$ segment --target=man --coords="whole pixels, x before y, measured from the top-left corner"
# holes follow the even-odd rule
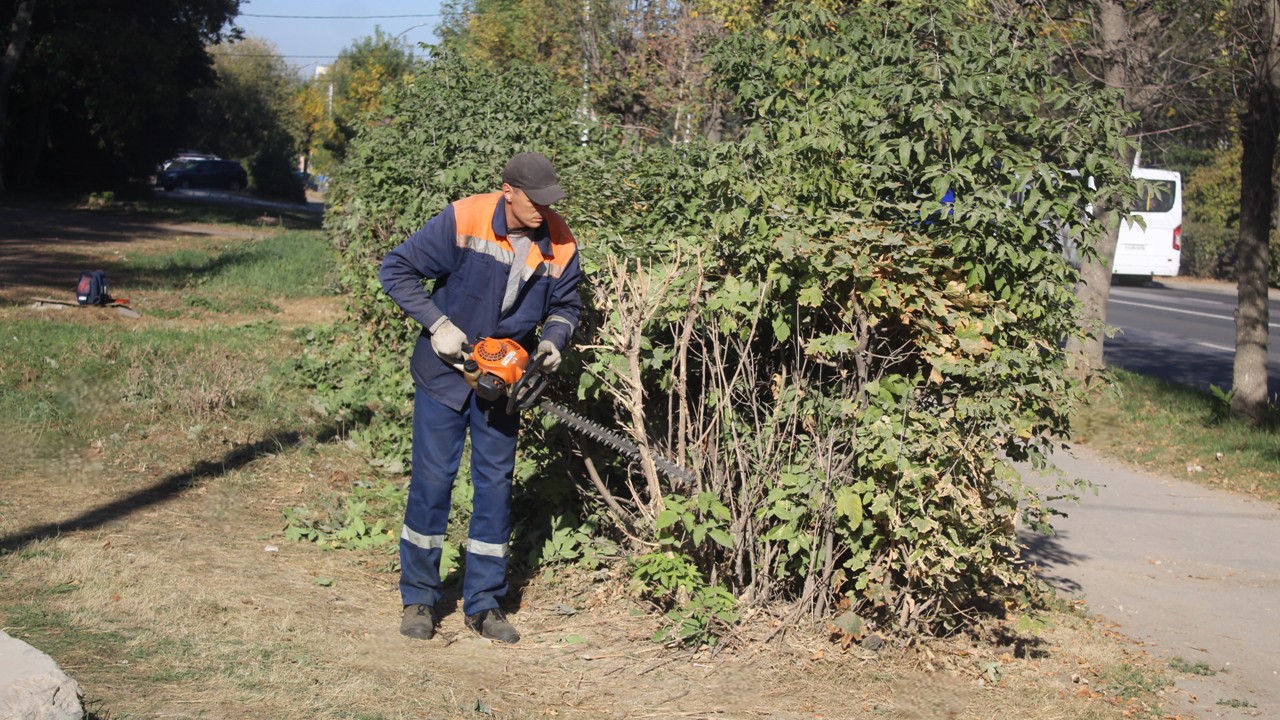
[[[514,644],[520,636],[501,611],[498,601],[505,595],[511,489],[519,418],[505,414],[506,399],[490,402],[478,398],[462,376],[463,345],[488,337],[514,339],[534,355],[545,353],[544,370],[554,371],[574,332],[582,308],[578,290],[580,269],[575,240],[562,218],[548,207],[565,196],[550,160],[538,153],[519,153],[504,167],[501,192],[478,195],[454,202],[386,256],[380,270],[380,283],[392,299],[423,328],[412,355],[411,372],[416,387],[413,420],[411,482],[400,546],[403,612],[401,634],[420,640],[434,637],[436,620],[435,607],[441,596],[440,562],[450,506],[451,490],[470,427],[473,511],[468,532],[462,606],[468,627],[486,638]],[[435,281],[431,292],[422,287],[427,279]]]

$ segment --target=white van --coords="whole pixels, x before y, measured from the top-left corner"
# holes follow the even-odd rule
[[[1160,276],[1177,276],[1179,269],[1181,247],[1182,191],[1180,172],[1148,168],[1133,168],[1133,178],[1144,181],[1140,186],[1140,196],[1131,209],[1133,218],[1140,217],[1145,221],[1145,228],[1134,219],[1121,220],[1112,275]]]

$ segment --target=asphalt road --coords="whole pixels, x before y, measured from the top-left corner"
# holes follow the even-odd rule
[[[1142,287],[1112,286],[1108,308],[1108,324],[1120,329],[1120,333],[1106,341],[1104,356],[1109,365],[1203,389],[1213,385],[1228,390],[1232,385],[1235,336],[1234,311],[1236,304],[1235,285],[1228,283],[1209,283],[1168,278],[1161,278]],[[1269,393],[1273,398],[1280,397],[1280,320],[1280,293],[1273,292],[1270,300]]]
[[[260,208],[264,210],[276,210],[309,214],[319,217],[323,214],[324,202],[309,199],[312,193],[308,193],[309,201],[305,204],[280,202],[261,199],[244,192],[212,189],[178,189],[167,191],[158,188],[154,191],[156,196],[180,201],[187,200]]]

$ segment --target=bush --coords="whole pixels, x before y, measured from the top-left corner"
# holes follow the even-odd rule
[[[606,394],[634,436],[655,443],[697,470],[698,487],[682,489],[647,471],[643,485],[616,485],[627,507],[652,507],[662,542],[693,559],[710,586],[723,583],[748,603],[782,599],[817,617],[843,607],[880,626],[917,631],[952,627],[969,608],[995,606],[1031,581],[1018,559],[1016,523],[1045,520],[1036,491],[1023,485],[1008,459],[1044,463],[1051,437],[1065,428],[1077,390],[1065,381],[1058,340],[1075,331],[1074,273],[1064,260],[1056,229],[1097,196],[1064,168],[1083,168],[1109,194],[1130,182],[1115,161],[1122,125],[1113,98],[1056,79],[1033,28],[1001,25],[956,3],[935,8],[858,6],[843,17],[796,4],[774,14],[760,30],[732,38],[713,53],[716,74],[749,124],[735,142],[646,154],[664,168],[628,176],[637,228],[648,227],[647,240],[606,235],[591,290],[598,323],[579,395]],[[1102,224],[1076,229],[1087,248]],[[622,520],[643,524],[643,511]]]
[[[1186,219],[1190,222],[1225,229],[1238,228],[1240,205],[1240,172],[1241,148],[1237,143],[1228,148],[1214,154],[1211,162],[1197,168],[1186,177],[1184,199]]]
[[[789,6],[715,50],[713,70],[746,125],[733,142],[625,149],[595,127],[582,144],[576,93],[524,66],[515,73],[443,56],[390,103],[388,121],[358,136],[333,186],[327,224],[341,249],[356,322],[342,367],[363,367],[357,380],[331,383],[347,394],[344,405],[389,418],[374,451],[405,453],[411,390],[406,372],[409,343],[419,332],[382,293],[375,274],[382,255],[452,198],[495,187],[498,167],[516,150],[540,149],[555,159],[570,192],[562,208],[578,235],[588,276],[581,351],[567,354],[561,378],[579,380],[575,395],[604,423],[623,426],[648,451],[666,453],[697,472],[695,487],[674,485],[643,461],[637,468],[596,456],[590,499],[601,530],[640,547],[660,546],[632,565],[635,588],[671,614],[671,637],[701,643],[738,617],[735,605],[792,602],[792,619],[844,610],[867,620],[846,625],[918,632],[952,629],[979,608],[999,608],[1033,581],[1018,557],[1017,523],[1047,520],[1038,491],[1022,483],[1010,460],[1043,465],[1079,394],[1065,376],[1059,341],[1076,331],[1074,281],[1055,228],[1131,183],[1116,161],[1123,125],[1114,98],[1056,78],[1044,36],[1033,27],[1001,23],[959,1],[885,9],[860,3],[842,17],[805,3]],[[525,439],[530,473],[562,477],[580,461],[562,443]],[[1088,249],[1104,223],[1075,224],[1076,239]],[[1098,192],[1063,170],[1069,167],[1097,179]]]
[[[255,194],[266,198],[296,203],[306,203],[304,182],[296,172],[295,158],[293,141],[286,133],[274,131],[249,161],[250,187]]]
[[[1235,248],[1238,237],[1238,230],[1186,219],[1183,224],[1182,245],[1179,273],[1186,276],[1214,279],[1235,280]]]
[[[1187,221],[1184,226],[1180,273],[1187,276],[1236,281],[1236,250],[1239,234],[1238,228],[1220,228]],[[1269,237],[1270,261],[1269,286],[1280,287],[1280,230],[1272,230]]]

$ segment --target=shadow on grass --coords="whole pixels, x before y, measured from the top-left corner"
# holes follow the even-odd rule
[[[142,214],[168,222],[186,222],[260,225],[290,229],[317,229],[321,227],[323,209],[315,204],[292,205],[283,203],[255,204],[237,204],[236,198],[216,197],[167,197],[158,193],[150,199],[136,203],[132,206]]]
[[[276,432],[254,443],[242,444],[231,449],[219,459],[198,463],[189,470],[166,477],[146,488],[62,522],[40,525],[11,536],[0,539],[0,556],[8,555],[32,543],[69,533],[95,529],[143,509],[164,503],[205,482],[245,466],[259,458],[274,454],[312,439],[317,442],[326,442],[338,436],[343,429],[336,425],[326,425],[311,433],[296,431]]]
[[[139,290],[168,289],[183,287],[200,280],[209,280],[240,267],[267,264],[271,259],[271,253],[257,246],[250,246],[223,250],[215,255],[192,254],[184,258],[171,260],[160,268],[143,268],[133,265],[116,268],[110,262],[105,265],[109,278],[116,276],[123,278],[130,289]]]
[[[302,211],[291,212],[199,204],[146,202],[121,210],[89,210],[33,201],[17,205],[0,205],[0,286],[32,286],[45,288],[34,292],[37,296],[71,300],[80,270],[106,269],[114,292],[125,295],[139,283],[150,288],[170,280],[184,282],[194,273],[215,272],[219,268],[196,262],[155,273],[119,262],[86,260],[86,252],[100,257],[109,254],[105,248],[122,248],[139,239],[190,235],[256,237],[261,232],[253,227],[234,228],[178,225],[182,223],[229,223],[254,224],[265,216],[273,227],[314,230],[320,226],[318,214]],[[220,261],[224,266],[255,259],[250,255],[234,255]],[[29,302],[33,297],[6,297],[9,302]]]

